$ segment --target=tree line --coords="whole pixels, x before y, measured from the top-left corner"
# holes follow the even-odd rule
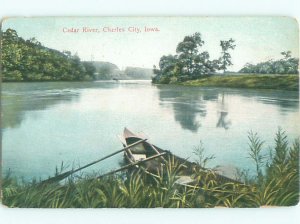
[[[190,36],[185,36],[182,42],[178,43],[176,50],[177,54],[173,55],[161,56],[159,63],[159,68],[154,67],[153,71],[156,76],[152,79],[154,83],[169,83],[188,80],[195,79],[216,73],[217,71],[221,71],[226,72],[228,66],[232,65],[232,59],[229,51],[234,50],[236,46],[234,40],[232,39],[220,41],[221,51],[221,56],[217,59],[210,59],[210,54],[206,51],[199,51],[205,42],[204,42],[200,33],[197,32]]]
[[[21,37],[19,37],[16,31],[12,29],[8,29],[4,32],[0,31],[2,36],[1,41],[2,61],[1,59],[2,73],[2,80],[5,81],[74,81],[93,80],[94,78],[95,69],[91,62],[81,62],[81,61],[77,54],[73,55],[68,51],[64,51],[62,52],[42,46],[42,44],[34,38],[26,40]]]
[[[278,60],[271,60],[264,62],[259,63],[257,64],[253,64],[247,63],[239,72],[243,73],[274,74],[298,74],[299,59],[295,58],[291,56],[291,51],[284,51],[286,52],[281,52],[281,55],[284,57]]]

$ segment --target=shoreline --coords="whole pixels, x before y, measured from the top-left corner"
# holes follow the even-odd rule
[[[179,82],[173,84],[176,84],[186,86],[211,87],[218,87],[250,89],[269,89],[278,90],[295,91],[299,91],[299,75],[294,74],[290,75],[280,75],[258,74],[248,74],[246,75],[229,75],[225,76],[221,75],[208,77],[200,79],[192,80],[187,81],[179,83]]]

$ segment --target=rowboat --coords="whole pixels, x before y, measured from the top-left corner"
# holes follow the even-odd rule
[[[122,136],[119,136],[123,146],[123,148],[103,157],[78,168],[70,170],[40,182],[39,184],[46,184],[60,181],[75,173],[111,157],[119,153],[124,152],[124,157],[128,164],[119,168],[98,176],[97,178],[101,178],[104,176],[110,175],[121,171],[135,169],[140,169],[149,174],[158,177],[158,176],[167,172],[169,173],[174,171],[173,168],[176,168],[176,183],[181,185],[192,186],[200,185],[203,183],[196,177],[204,174],[206,180],[212,180],[218,183],[227,183],[225,182],[242,183],[233,179],[204,168],[198,164],[179,157],[166,150],[164,150],[148,142],[146,138],[143,136],[136,134],[125,128]]]
[[[124,151],[124,157],[126,161],[130,164],[134,164],[140,161],[146,160],[154,156],[158,157],[149,161],[141,162],[139,166],[135,166],[136,169],[141,169],[149,174],[154,175],[159,175],[167,164],[167,163],[171,161],[177,166],[176,171],[177,175],[177,179],[176,183],[183,185],[191,186],[198,185],[202,185],[200,180],[196,178],[197,173],[210,174],[210,178],[212,178],[219,183],[233,182],[234,183],[241,183],[238,181],[233,179],[217,173],[205,168],[194,162],[188,161],[188,160],[175,155],[169,151],[160,148],[152,144],[147,141],[142,141],[142,140],[146,138],[140,134],[135,134],[125,127],[123,134],[123,136],[119,136],[122,143],[125,148],[139,141],[143,142],[130,147]]]

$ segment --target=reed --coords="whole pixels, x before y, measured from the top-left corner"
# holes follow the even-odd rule
[[[247,176],[247,183],[243,184],[234,182],[220,183],[213,170],[195,170],[193,177],[199,184],[191,186],[184,186],[176,184],[183,164],[177,164],[171,156],[165,165],[158,168],[157,175],[149,175],[140,170],[105,176],[99,179],[96,174],[92,176],[81,176],[77,177],[71,176],[63,182],[42,184],[34,183],[20,183],[14,178],[9,175],[5,176],[2,183],[3,193],[2,203],[10,207],[45,208],[140,208],[166,207],[170,208],[195,207],[214,207],[218,206],[231,207],[289,206],[296,205],[299,201],[299,139],[295,140],[293,144],[289,146],[285,132],[279,129],[275,137],[275,147],[271,149],[268,159],[265,155],[264,142],[255,134],[249,133],[249,156],[253,161],[257,171],[257,175],[253,177]],[[200,156],[201,162],[206,159]],[[204,153],[201,148],[199,152]]]

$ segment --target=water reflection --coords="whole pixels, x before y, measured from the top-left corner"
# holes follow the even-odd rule
[[[201,103],[201,99],[199,99],[199,103],[193,102],[189,103],[181,102],[177,102],[173,104],[173,108],[175,113],[175,120],[180,123],[182,128],[185,129],[191,130],[193,132],[197,132],[198,128],[201,127],[200,119],[197,118],[205,117],[206,115],[206,111],[205,106]]]
[[[132,130],[143,131],[149,135],[153,141],[164,148],[169,149],[180,156],[185,157],[192,154],[192,149],[199,143],[199,139],[204,140],[205,148],[211,154],[218,155],[213,165],[226,165],[230,164],[242,168],[251,169],[252,165],[245,159],[248,155],[245,147],[248,143],[247,134],[249,130],[259,131],[267,145],[272,144],[275,130],[280,126],[294,137],[299,136],[299,101],[297,92],[248,90],[240,89],[205,88],[163,85],[154,85],[144,82],[121,82],[67,83],[4,83],[2,90],[2,127],[7,129],[3,131],[2,145],[5,164],[4,169],[11,168],[18,176],[35,177],[51,175],[55,166],[62,161],[70,164],[74,161],[79,161],[83,164],[110,153],[121,145],[114,137],[124,126],[132,127]],[[109,170],[117,167],[121,157],[121,156],[91,169],[95,170]]]
[[[236,89],[214,88],[202,88],[194,87],[174,86],[156,85],[161,106],[172,108],[175,120],[180,124],[182,128],[193,132],[197,132],[206,116],[208,112],[207,105],[209,103],[216,104],[215,108],[211,109],[209,113],[213,113],[217,112],[216,124],[216,128],[223,128],[226,130],[230,128],[232,124],[229,114],[230,110],[229,105],[234,105],[235,103],[230,101],[232,97],[236,96],[244,100],[243,102],[247,104],[250,99],[254,100],[258,103],[275,105],[283,115],[284,114],[293,111],[297,111],[299,107],[299,97],[297,92],[274,90],[258,90]]]
[[[219,117],[218,121],[216,125],[216,127],[221,128],[223,128],[227,130],[230,126],[231,125],[231,121],[229,120],[227,120],[227,118],[228,112],[224,111],[220,111],[219,114],[220,114]]]
[[[229,129],[231,122],[232,121],[228,120],[228,105],[229,104],[225,103],[225,96],[224,91],[221,95],[221,99],[219,103],[218,101],[218,112],[217,112],[219,117],[217,122],[216,127],[219,128]]]
[[[61,103],[70,103],[78,100],[80,95],[81,91],[86,88],[115,88],[118,86],[113,83],[99,83],[83,82],[79,83],[75,82],[50,82],[46,83],[6,83],[2,84],[1,103],[1,125],[2,129],[9,128],[15,128],[20,126],[25,117],[26,112],[31,111],[35,111],[44,110],[51,107]]]
[[[171,107],[174,111],[175,121],[179,122],[182,128],[189,130],[196,133],[201,126],[201,121],[205,118],[207,114],[206,101],[210,100],[211,101],[216,101],[218,97],[218,94],[214,92],[208,91],[203,92],[195,88],[176,87],[156,86],[159,90],[159,97],[161,106]]]
[[[294,91],[272,90],[254,90],[246,89],[240,90],[242,89],[233,90],[235,89],[231,89],[227,91],[229,91],[234,94],[238,94],[242,96],[247,97],[253,98],[259,102],[264,103],[262,104],[276,105],[283,114],[288,111],[293,111],[298,110],[299,106],[299,95],[298,91]]]
[[[71,102],[78,98],[79,94],[75,92],[60,93],[57,91],[50,93],[43,93],[43,95],[39,95],[35,93],[31,92],[27,92],[26,94],[17,94],[12,95],[8,93],[2,95],[2,128],[12,128],[19,127],[23,120],[25,116],[24,116],[26,112],[31,111],[45,110],[46,109],[62,102]]]

